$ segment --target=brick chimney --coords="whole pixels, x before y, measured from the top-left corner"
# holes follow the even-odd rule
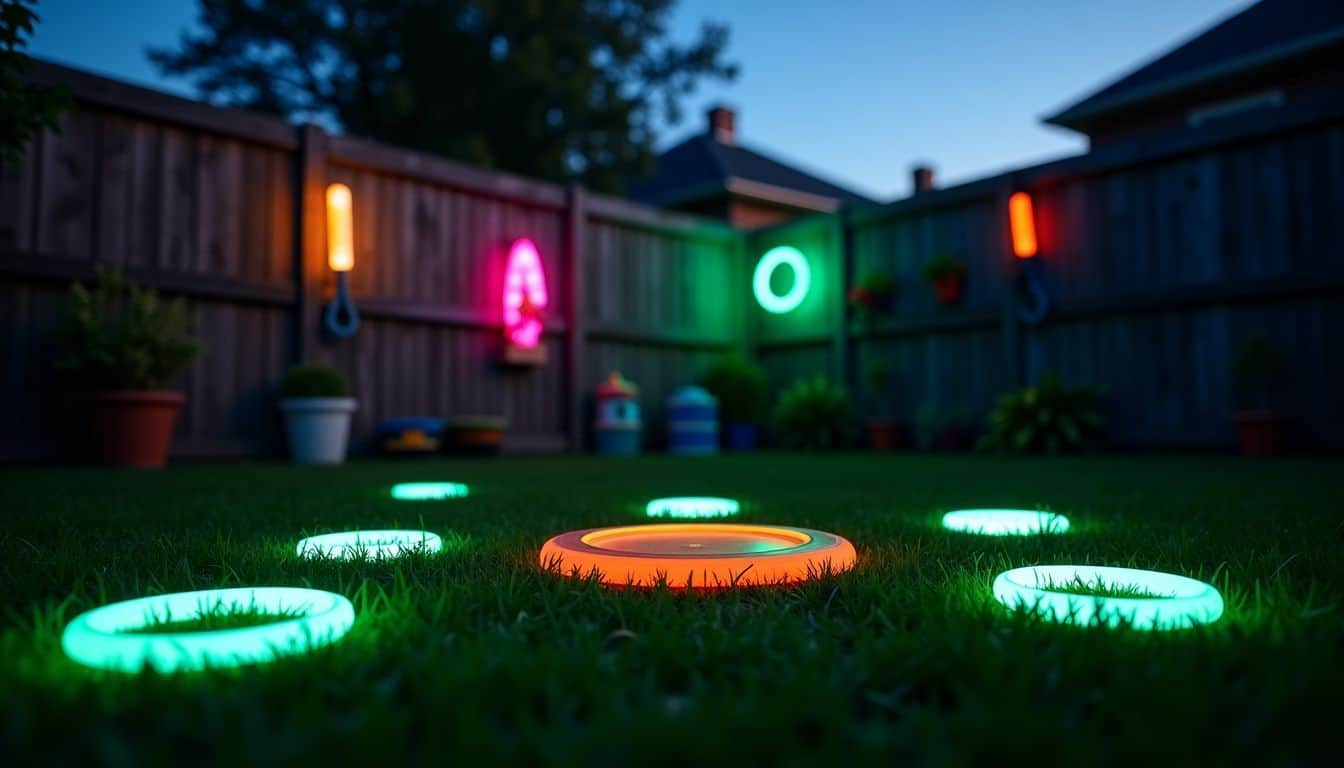
[[[913,186],[913,192],[916,194],[933,190],[935,187],[934,170],[931,166],[923,165],[919,165],[912,168]]]
[[[709,131],[713,138],[720,143],[731,145],[735,143],[735,127],[736,115],[734,109],[721,105],[716,105],[707,112]]]

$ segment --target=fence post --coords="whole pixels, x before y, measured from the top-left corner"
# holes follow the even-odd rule
[[[846,307],[846,297],[852,276],[853,266],[852,244],[846,219],[842,209],[831,216],[831,241],[838,257],[833,260],[834,267],[832,280],[839,288],[838,296],[831,298],[832,343],[834,375],[838,384],[854,395],[849,336]]]
[[[587,339],[584,305],[585,230],[587,219],[584,188],[578,184],[572,184],[566,189],[567,214],[564,245],[568,269],[567,279],[569,316],[567,327],[566,361],[567,428],[569,450],[582,453],[584,432],[583,411]]]
[[[318,344],[318,311],[322,297],[320,278],[324,262],[325,226],[325,193],[327,137],[322,127],[309,123],[299,127],[299,150],[296,174],[295,197],[293,277],[295,292],[293,363],[302,363],[310,360]]]

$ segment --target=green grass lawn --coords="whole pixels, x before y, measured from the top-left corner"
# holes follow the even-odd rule
[[[703,460],[656,457],[616,461],[576,458],[424,463],[364,462],[329,470],[266,465],[188,465],[159,473],[15,469],[0,471],[0,743],[7,762],[134,764],[209,759],[231,765],[347,763],[379,765],[476,757],[564,765],[853,763],[1212,764],[1296,765],[1337,757],[1340,703],[1344,697],[1344,463],[1337,460],[1254,461],[1231,458],[1139,457],[1008,459],[971,456],[763,455]],[[680,594],[664,590],[623,591],[564,580],[537,568],[536,552],[548,536],[576,528],[640,522],[642,503],[655,495],[726,495],[744,501],[742,520],[820,528],[853,540],[861,558],[854,572],[796,588]],[[358,610],[354,629],[338,646],[260,667],[170,676],[99,673],[74,665],[60,652],[60,631],[77,613],[105,602],[164,592],[239,585],[312,586],[345,594]],[[1054,626],[1001,608],[989,593],[994,575],[1009,567],[1065,561],[1162,569],[1210,581],[1222,591],[1228,608],[1219,624],[1180,633]],[[390,562],[339,563],[298,560],[293,549],[299,536],[345,528],[424,527],[444,535],[445,552]],[[942,511],[961,506],[1042,506],[1071,516],[1073,530],[1062,536],[1015,539],[945,533],[937,526]],[[469,499],[407,504],[387,497],[391,483],[421,478],[470,482]]]

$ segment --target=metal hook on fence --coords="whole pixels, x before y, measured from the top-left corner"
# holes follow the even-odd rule
[[[346,272],[336,272],[337,284],[335,294],[331,302],[326,308],[324,315],[324,325],[328,333],[334,337],[343,339],[353,337],[359,328],[359,315],[349,295]]]
[[[1023,301],[1018,304],[1017,313],[1020,320],[1027,325],[1037,325],[1046,317],[1050,308],[1050,300],[1040,273],[1040,268],[1035,258],[1021,260],[1021,283],[1025,296]]]

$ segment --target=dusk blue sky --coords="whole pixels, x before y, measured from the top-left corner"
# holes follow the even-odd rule
[[[1040,124],[1040,116],[1127,71],[1249,4],[1246,0],[1126,0],[1120,3],[1067,0],[829,0],[681,0],[674,27],[678,38],[689,38],[705,18],[728,22],[733,34],[729,55],[743,66],[739,79],[727,86],[712,85],[691,97],[685,122],[663,130],[662,144],[669,145],[702,128],[704,107],[721,101],[738,109],[741,140],[882,200],[909,193],[909,168],[918,161],[934,164],[940,184],[969,180],[998,170],[1085,150],[1085,142],[1071,133]],[[128,0],[121,2],[42,0],[38,5],[42,19],[30,50],[36,55],[179,94],[194,95],[187,82],[160,78],[143,54],[148,45],[171,45],[197,15],[192,0]]]

